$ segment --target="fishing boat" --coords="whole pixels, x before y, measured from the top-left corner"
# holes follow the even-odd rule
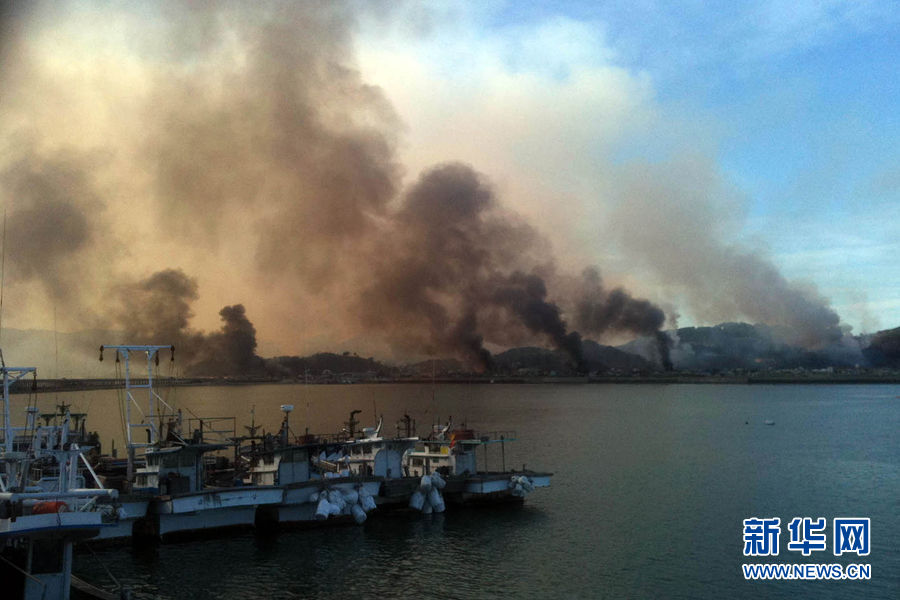
[[[174,347],[151,345],[115,345],[101,347],[101,360],[103,350],[115,350],[118,361],[124,362],[124,407],[127,456],[125,490],[116,505],[117,527],[101,538],[106,539],[124,539],[132,536],[165,540],[192,534],[213,532],[234,528],[253,528],[258,506],[279,504],[282,499],[282,490],[268,486],[223,485],[211,485],[209,462],[216,463],[216,456],[232,446],[233,440],[221,440],[210,443],[204,436],[210,432],[201,425],[188,436],[182,436],[182,415],[161,397],[154,388],[153,366],[158,363],[159,351],[170,350],[174,361]],[[130,362],[133,356],[147,359],[147,383],[133,383],[131,377]],[[146,390],[146,411],[142,410],[135,396],[138,390]],[[140,442],[134,431],[145,431],[147,442]],[[198,423],[217,423],[222,418],[198,419]],[[211,433],[222,434],[218,429]]]
[[[506,502],[522,502],[527,494],[537,488],[549,487],[552,473],[527,470],[523,467],[521,471],[506,469],[505,444],[516,440],[516,432],[506,431],[479,433],[465,427],[453,428],[452,419],[447,424],[434,426],[431,436],[418,442],[415,448],[404,456],[404,467],[412,476],[433,477],[436,472],[446,483],[441,488],[443,498],[449,503],[458,505]],[[489,447],[499,446],[501,457],[501,470],[492,472],[487,466]],[[478,449],[483,453],[485,468],[479,472],[477,465]],[[427,487],[427,480],[423,487]]]
[[[414,434],[414,428],[408,415],[404,415],[404,420],[398,423],[396,437],[382,437],[383,416],[375,427],[356,428],[355,414],[360,411],[353,411],[345,424],[347,461],[352,472],[372,474],[381,478],[382,483],[377,499],[378,506],[383,509],[389,509],[405,506],[418,484],[418,478],[412,477],[404,468],[404,456],[414,449],[419,439]]]
[[[35,410],[28,410],[26,426],[18,428],[11,426],[9,386],[29,375],[36,376],[35,367],[3,367],[3,438],[0,447],[0,585],[3,598],[20,599],[68,599],[70,594],[73,545],[76,541],[93,537],[109,525],[98,500],[115,500],[116,490],[85,487],[81,469],[88,465],[83,448],[68,439],[70,418],[64,417],[61,423],[40,425],[34,420]]]
[[[284,491],[280,503],[259,507],[256,525],[263,527],[297,526],[355,521],[360,524],[366,520],[366,513],[376,508],[375,500],[387,472],[387,455],[383,456],[369,448],[371,454],[380,456],[377,468],[361,461],[351,461],[352,453],[349,449],[354,441],[352,424],[350,434],[314,435],[307,433],[301,436],[293,436],[290,427],[289,416],[293,409],[293,405],[282,405],[283,419],[278,435],[263,436],[244,454],[248,462],[247,483],[256,486],[269,486]],[[355,422],[351,413],[351,424]]]

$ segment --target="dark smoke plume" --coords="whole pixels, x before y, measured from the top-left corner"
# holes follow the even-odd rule
[[[500,205],[494,192],[484,178],[467,165],[452,162],[426,171],[407,193],[404,202],[394,219],[394,234],[377,254],[374,281],[364,294],[360,306],[366,327],[376,330],[408,350],[449,353],[488,370],[492,363],[485,343],[507,347],[542,339],[568,354],[578,370],[585,370],[580,334],[569,330],[561,307],[549,299],[547,279],[540,273],[554,270],[547,264],[548,244],[536,231]],[[665,318],[661,310],[646,301],[635,299],[619,288],[609,295],[603,290],[596,270],[588,271],[588,283],[579,307],[589,319],[585,323],[591,334],[601,336],[608,332],[657,333]],[[665,363],[667,346],[661,343],[661,357]]]
[[[191,305],[197,298],[197,281],[178,269],[167,269],[155,273],[143,280],[118,286],[118,305],[114,317],[128,339],[139,340],[133,343],[158,344],[175,344],[181,347],[185,347],[185,336],[192,316]]]
[[[214,249],[225,242],[236,227],[250,226],[259,270],[290,285],[295,280],[321,288],[355,265],[344,265],[344,259],[354,261],[371,233],[373,217],[383,216],[388,202],[396,195],[401,173],[394,151],[398,119],[379,88],[364,83],[352,60],[350,38],[353,16],[349,6],[339,3],[289,3],[270,3],[253,11],[242,5],[193,7],[173,14],[171,23],[179,31],[196,26],[204,35],[190,35],[174,48],[190,58],[158,79],[146,119],[153,126],[145,147],[147,159],[156,167],[154,181],[161,223],[176,236],[191,235]],[[233,60],[235,50],[240,51],[240,62]],[[225,42],[234,37],[236,50]]]
[[[672,364],[669,356],[671,343],[667,335],[660,330],[666,319],[664,311],[647,300],[634,298],[620,286],[608,291],[604,286],[599,271],[591,266],[582,272],[582,286],[579,298],[576,302],[576,326],[586,335],[602,337],[605,333],[621,333],[625,332],[645,336],[651,336],[656,339],[660,362],[666,370],[671,370]]]
[[[559,307],[546,301],[547,292],[545,283],[539,276],[515,272],[496,290],[494,301],[509,308],[532,332],[547,335],[556,347],[567,352],[575,363],[578,370],[582,372],[586,371],[583,355],[581,336],[576,332],[568,332],[566,323],[561,316]]]
[[[624,169],[618,185],[619,204],[612,214],[610,233],[619,238],[623,248],[656,274],[662,283],[686,299],[694,316],[709,322],[720,322],[739,317],[773,326],[783,333],[785,342],[815,349],[837,342],[842,336],[839,316],[813,288],[789,281],[763,253],[739,247],[729,242],[738,227],[733,216],[740,213],[740,199],[705,159],[687,156],[669,163],[637,165]]]
[[[54,303],[60,303],[66,312],[83,300],[93,275],[91,266],[97,258],[88,254],[96,243],[103,216],[102,211],[104,204],[95,189],[88,168],[90,163],[75,152],[61,153],[48,156],[40,153],[30,144],[22,143],[19,158],[0,173],[0,193],[4,207],[8,207],[5,245],[8,255],[9,274],[13,281],[37,281]]]
[[[493,367],[490,350],[537,342],[561,348],[582,369],[581,334],[598,337],[632,332],[655,336],[664,366],[668,349],[659,308],[619,288],[608,290],[589,271],[582,294],[562,291],[549,244],[535,229],[502,205],[486,179],[465,163],[442,164],[426,171],[404,192],[396,151],[401,124],[382,91],[364,82],[353,56],[352,37],[359,4],[331,2],[269,2],[261,4],[224,3],[149,4],[139,18],[124,9],[114,15],[123,29],[123,73],[94,64],[117,59],[74,44],[60,71],[48,69],[44,45],[31,40],[61,39],[85,19],[80,7],[0,10],[4,39],[0,44],[0,141],[20,134],[34,143],[0,142],[1,194],[10,214],[9,246],[17,283],[39,282],[49,299],[84,323],[108,328],[108,296],[119,298],[113,317],[133,341],[177,344],[189,368],[251,370],[256,366],[256,330],[241,304],[221,310],[222,330],[204,334],[191,326],[193,304],[199,297],[199,281],[227,281],[228,292],[247,299],[260,331],[293,345],[312,321],[332,344],[346,339],[386,341],[403,358],[450,354],[486,370]],[[812,346],[839,333],[837,315],[815,294],[786,281],[770,262],[732,248],[705,224],[721,209],[707,200],[721,191],[695,170],[679,169],[671,176],[643,169],[621,185],[626,200],[613,216],[626,248],[650,261],[670,285],[680,286],[698,317],[713,321],[744,315],[785,328]],[[164,269],[137,283],[130,274],[160,269],[158,247],[185,269]],[[98,129],[113,134],[86,143],[75,136]],[[84,149],[99,143],[96,154]]]
[[[365,326],[379,331],[406,350],[450,353],[486,369],[492,364],[484,342],[503,343],[541,335],[568,352],[580,366],[580,337],[568,333],[558,307],[546,301],[547,289],[539,275],[525,275],[523,271],[541,265],[539,255],[547,246],[532,228],[501,208],[490,186],[469,166],[453,162],[433,168],[422,175],[406,195],[405,201],[395,217],[394,236],[386,238],[382,251],[377,254],[375,278],[362,297],[361,308]]]
[[[192,316],[191,305],[197,297],[197,282],[180,270],[168,269],[153,274],[147,278],[129,285],[119,285],[119,307],[114,315],[128,343],[153,344],[174,344],[177,349],[178,362],[185,374],[245,376],[259,374],[264,366],[262,359],[256,355],[256,330],[248,319],[243,305],[226,306],[219,313],[224,325],[220,331],[207,334],[191,329],[189,323]]]

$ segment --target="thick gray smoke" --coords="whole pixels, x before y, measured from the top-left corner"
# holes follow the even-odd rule
[[[173,344],[183,348],[189,340],[185,336],[188,330],[190,320],[193,316],[191,306],[198,296],[196,281],[180,270],[167,269],[153,274],[145,279],[132,283],[118,285],[118,302],[113,316],[118,327],[122,329],[126,338],[132,340],[143,340],[135,343],[160,344]]]
[[[538,263],[531,254],[544,244],[532,228],[507,214],[498,206],[493,191],[480,175],[466,165],[453,163],[436,167],[421,176],[406,194],[403,204],[388,226],[371,261],[374,271],[360,298],[359,308],[364,327],[385,336],[406,351],[434,354],[450,352],[484,368],[489,366],[489,354],[483,346],[484,338],[490,339],[495,329],[503,328],[509,336],[517,337],[524,331],[521,323],[511,322],[510,315],[500,310],[493,298],[496,292],[496,281],[518,267]]]
[[[329,341],[382,339],[404,357],[450,354],[489,370],[492,349],[539,342],[565,350],[579,369],[583,366],[581,334],[598,337],[628,333],[656,336],[661,364],[668,362],[661,309],[618,288],[607,291],[596,271],[589,271],[579,293],[562,290],[549,244],[534,228],[503,206],[485,178],[468,165],[452,162],[428,170],[401,192],[402,169],[395,154],[401,122],[381,90],[364,82],[354,62],[352,43],[358,5],[332,2],[225,3],[148,4],[141,19],[108,7],[124,39],[122,71],[90,65],[78,44],[64,63],[72,63],[65,85],[43,70],[38,40],[58,33],[53,28],[83,7],[39,10],[2,11],[4,33],[11,26],[16,33],[0,45],[0,137],[33,140],[29,144],[0,143],[0,193],[9,209],[10,255],[17,283],[39,281],[47,297],[82,323],[111,329],[110,318],[137,342],[174,343],[193,368],[252,369],[257,365],[255,328],[241,304],[222,309],[223,329],[204,335],[190,326],[203,292],[190,274],[218,282],[231,296],[221,302],[248,302],[262,334],[294,342],[307,334],[302,324],[324,321]],[[783,326],[810,345],[834,335],[839,319],[820,298],[787,282],[768,261],[734,250],[698,222],[718,216],[717,207],[680,197],[699,183],[690,177],[669,184],[666,175],[642,176],[621,185],[628,199],[616,215],[624,246],[665,274],[666,283],[679,286],[700,317],[723,320],[741,315]],[[71,150],[94,125],[112,133],[96,142],[101,148]],[[54,99],[55,110],[34,108],[28,98]],[[720,191],[699,181],[703,199]],[[96,119],[79,128],[71,124],[86,115]]]
[[[91,178],[88,160],[75,152],[59,152],[49,156],[43,155],[32,145],[20,140],[18,158],[0,172],[0,189],[5,200],[6,233],[5,248],[8,254],[9,277],[14,281],[33,281],[38,283],[51,301],[67,311],[83,302],[94,273],[92,266],[97,257],[89,256],[98,239],[98,227],[102,225],[104,203],[95,189]]]
[[[580,296],[576,301],[576,325],[584,334],[601,337],[608,332],[619,333],[624,332],[653,337],[657,343],[657,351],[660,364],[668,371],[673,367],[669,357],[670,339],[660,330],[666,319],[663,310],[645,299],[636,299],[620,286],[608,291],[604,286],[599,271],[592,267],[584,270]]]
[[[611,215],[610,230],[633,259],[652,271],[671,292],[687,301],[693,315],[703,321],[720,322],[739,318],[772,326],[783,332],[786,342],[810,348],[822,347],[841,339],[840,317],[813,288],[788,281],[764,253],[743,248],[729,242],[739,227],[740,200],[706,161],[688,157],[671,164],[645,164],[625,169],[617,188],[620,203]]]
[[[547,335],[556,347],[568,353],[579,371],[586,371],[583,355],[582,340],[579,333],[567,331],[567,325],[561,316],[561,312],[558,306],[546,300],[547,292],[545,282],[535,274],[527,275],[520,272],[514,272],[501,283],[492,298],[500,305],[509,309],[532,332]]]
[[[190,235],[213,248],[225,243],[236,228],[250,228],[258,267],[268,276],[284,276],[289,287],[297,277],[305,285],[321,286],[340,278],[341,271],[353,265],[373,226],[372,219],[384,214],[387,203],[395,196],[401,171],[394,154],[397,117],[379,89],[364,83],[354,66],[349,44],[353,18],[349,7],[339,3],[290,3],[269,3],[261,7],[208,5],[166,15],[178,32],[195,27],[204,35],[189,35],[174,48],[188,58],[156,80],[145,119],[153,126],[145,144],[146,159],[155,166],[154,181],[161,225],[178,236]]]
[[[207,334],[191,329],[189,323],[192,316],[191,306],[197,297],[197,282],[180,270],[168,269],[152,274],[147,279],[118,287],[119,305],[115,314],[116,325],[130,343],[171,344],[176,347],[179,365],[182,373],[201,375],[251,375],[260,373],[264,366],[262,359],[255,354],[257,342],[255,328],[247,318],[243,305],[226,306],[219,313],[223,323],[220,331]]]
[[[584,370],[581,335],[569,329],[560,306],[550,300],[544,272],[552,272],[547,244],[534,229],[503,208],[490,185],[468,165],[453,162],[430,169],[407,192],[404,203],[393,220],[393,235],[385,237],[381,252],[377,253],[375,277],[363,295],[359,308],[367,328],[377,331],[413,351],[452,354],[488,370],[491,360],[485,342],[501,347],[529,342],[536,338],[566,352],[578,370]],[[663,321],[655,318],[663,313],[649,302],[631,299],[624,314],[608,327],[616,332],[646,333],[657,332]],[[595,294],[586,297],[599,311],[610,299]],[[624,292],[620,290],[611,296],[615,302]],[[591,331],[598,335],[606,334],[605,328]],[[640,316],[642,311],[651,312],[650,316]]]
[[[149,204],[162,236],[190,241],[184,260],[195,269],[220,268],[204,257],[232,253],[236,244],[255,257],[258,285],[267,287],[277,305],[292,306],[303,296],[306,312],[337,314],[345,337],[371,336],[372,332],[406,356],[450,354],[486,370],[493,365],[488,345],[500,347],[535,341],[551,344],[567,352],[578,369],[583,365],[580,335],[570,330],[543,274],[554,271],[549,245],[533,228],[502,206],[483,177],[464,164],[443,164],[423,174],[394,208],[402,170],[394,155],[399,120],[379,89],[366,84],[354,66],[351,48],[353,14],[346,4],[272,3],[252,9],[244,5],[156,5],[162,35],[137,37],[140,53],[164,60],[165,68],[148,71],[141,111],[127,116],[140,122],[137,145],[126,148],[139,161]],[[198,299],[197,282],[182,270],[167,269],[137,283],[113,284],[124,308],[116,317],[132,339],[177,344],[189,365],[208,370],[215,364],[247,367],[255,362],[255,329],[242,311],[225,310],[223,332],[205,335],[191,329],[192,307]],[[94,222],[71,217],[68,227],[86,229],[42,263],[56,268],[59,255],[92,246]],[[63,207],[69,211],[93,195],[80,192],[77,169],[66,187],[78,194]],[[79,278],[92,283],[101,276],[114,280],[112,268],[92,277]],[[95,162],[82,165],[81,177],[100,166]],[[220,357],[218,364],[207,357],[211,348]],[[615,330],[629,330],[623,322]],[[60,293],[71,286],[63,281]]]

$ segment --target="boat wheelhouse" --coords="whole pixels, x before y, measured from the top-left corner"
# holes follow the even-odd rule
[[[365,521],[365,513],[375,507],[373,498],[378,495],[384,477],[374,474],[374,469],[357,465],[356,471],[352,468],[344,435],[319,436],[307,434],[292,439],[289,418],[293,405],[282,405],[284,415],[279,435],[262,436],[259,444],[254,443],[246,454],[249,464],[246,483],[256,486],[269,486],[283,491],[283,497],[278,504],[259,507],[256,524],[269,527],[311,524],[342,517],[353,517],[359,522]],[[331,498],[328,508],[320,504],[324,494]],[[341,510],[334,510],[331,505],[339,505]]]
[[[123,400],[125,407],[128,458],[125,485],[128,492],[120,500],[117,508],[118,524],[104,539],[125,538],[133,536],[167,539],[181,535],[254,525],[258,505],[276,504],[281,501],[281,490],[265,487],[234,485],[210,485],[206,455],[214,455],[230,447],[235,442],[226,443],[205,443],[203,424],[188,437],[182,436],[182,416],[154,390],[153,366],[158,363],[159,351],[170,349],[174,361],[174,346],[117,345],[101,347],[101,360],[103,350],[115,350],[118,361],[124,362],[125,383]],[[147,360],[147,382],[138,384],[131,381],[130,361],[133,355]],[[146,390],[146,413],[141,408],[134,395],[140,390]],[[146,431],[147,442],[138,441],[134,431]],[[223,420],[214,418],[199,420],[208,423]],[[210,456],[214,464],[217,458]]]
[[[417,443],[415,449],[406,455],[404,468],[412,475],[427,477],[437,472],[447,482],[441,493],[450,504],[466,504],[522,501],[527,493],[538,487],[549,487],[552,474],[544,472],[507,470],[505,462],[505,444],[516,440],[516,432],[502,431],[479,434],[465,427],[453,429],[451,423],[444,426],[435,426],[432,436]],[[501,471],[491,471],[487,469],[488,448],[498,444],[501,455]],[[486,469],[479,471],[477,467],[479,448],[483,454]]]

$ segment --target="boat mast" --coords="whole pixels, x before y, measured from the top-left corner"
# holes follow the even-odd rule
[[[9,396],[10,386],[30,373],[36,373],[36,367],[4,367],[2,369],[3,384],[4,418],[4,451],[8,454],[13,451],[13,444],[14,432],[11,423],[10,397]]]
[[[27,472],[27,465],[21,463],[13,453],[15,432],[11,422],[10,393],[10,386],[30,373],[36,374],[36,367],[9,367],[3,366],[0,370],[2,370],[3,388],[3,420],[4,442],[2,456],[6,465],[5,471],[6,479],[5,485],[0,479],[0,489],[4,486],[18,486],[19,472],[19,467],[22,467],[21,473]]]
[[[126,424],[125,432],[128,461],[127,466],[127,480],[132,483],[134,475],[134,465],[137,449],[160,446],[160,431],[163,414],[158,408],[158,404],[175,413],[173,409],[155,392],[153,385],[153,366],[158,363],[158,351],[169,349],[172,354],[171,360],[174,361],[174,345],[110,345],[100,347],[100,360],[105,349],[115,350],[124,362],[125,378],[125,396],[123,400],[125,404]],[[147,360],[147,384],[133,383],[131,379],[130,360],[132,353],[138,359],[142,354]],[[144,415],[132,391],[137,389],[146,389],[148,413]],[[132,429],[144,429],[148,432],[147,442],[135,441]],[[141,417],[138,421],[132,419],[132,404],[136,408]]]

